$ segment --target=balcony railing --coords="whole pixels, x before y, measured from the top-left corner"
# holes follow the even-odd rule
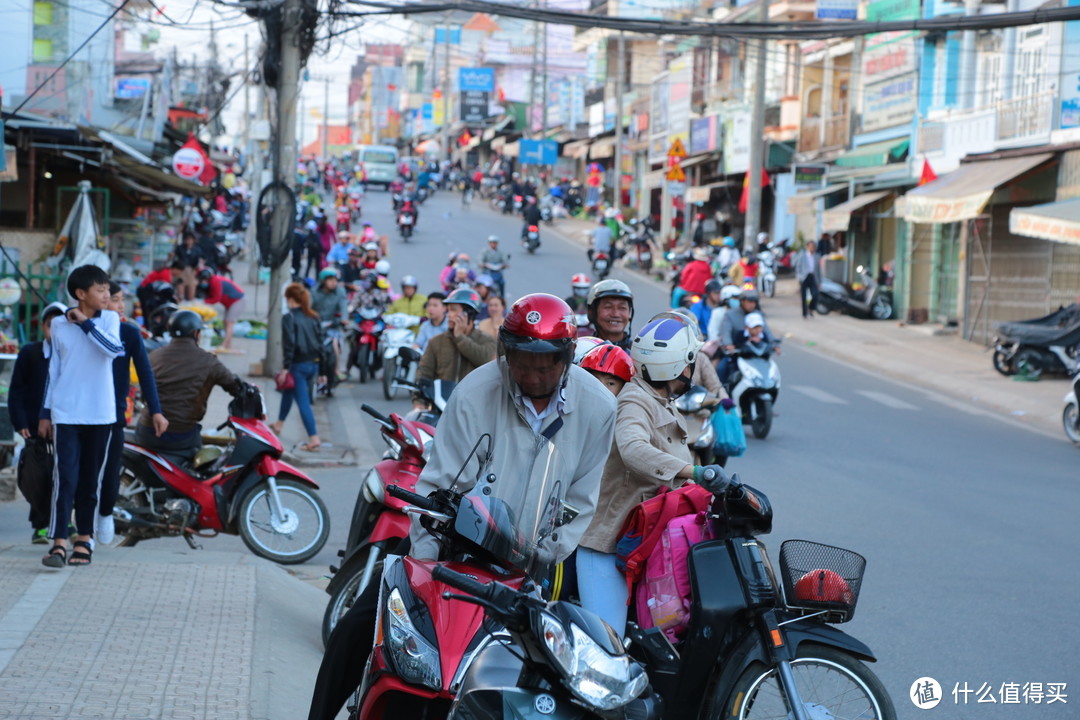
[[[821,150],[845,147],[848,145],[850,120],[847,114],[829,117],[823,120],[819,118],[802,118],[799,134],[798,147],[798,152],[812,152]],[[822,134],[822,123],[824,123],[824,138]]]
[[[919,129],[917,147],[917,153],[929,153],[943,151],[945,144],[945,125],[941,123],[923,123]]]
[[[1027,138],[1047,136],[1051,132],[1054,95],[1052,92],[998,102],[997,107],[997,137],[999,141],[1009,141]]]

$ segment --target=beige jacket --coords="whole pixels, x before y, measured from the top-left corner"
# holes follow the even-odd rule
[[[687,432],[682,416],[675,408],[673,401],[666,399],[638,376],[624,386],[618,397],[614,447],[605,465],[595,516],[579,545],[600,552],[613,553],[620,529],[634,506],[654,496],[661,486],[676,488],[685,483],[686,479],[674,477],[687,465],[693,463],[692,454],[687,445]]]

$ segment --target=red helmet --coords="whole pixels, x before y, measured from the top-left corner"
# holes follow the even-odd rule
[[[571,281],[572,288],[582,288],[587,289],[591,287],[592,283],[591,278],[587,275],[583,273],[577,273],[572,276]]]
[[[633,378],[636,372],[633,362],[628,353],[617,346],[612,344],[602,344],[587,352],[580,362],[580,367],[587,370],[609,374],[628,382]]]
[[[519,298],[508,310],[499,333],[499,341],[505,350],[517,350],[533,353],[566,353],[568,362],[577,333],[571,308],[561,299],[550,294],[536,293]]]
[[[850,605],[854,599],[852,591],[848,582],[836,572],[826,569],[814,569],[805,574],[795,583],[794,592],[797,600],[816,602],[843,603]]]

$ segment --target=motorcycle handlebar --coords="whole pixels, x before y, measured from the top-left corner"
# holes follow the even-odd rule
[[[441,512],[445,509],[433,500],[407,490],[397,485],[390,484],[386,486],[387,494],[422,509],[434,512]]]
[[[433,569],[432,574],[433,579],[455,588],[469,595],[490,600],[493,593],[493,584],[483,584],[463,574],[452,570],[442,565],[438,565]]]
[[[361,409],[378,421],[388,426],[393,426],[394,424],[392,420],[365,403],[366,404],[362,404]]]

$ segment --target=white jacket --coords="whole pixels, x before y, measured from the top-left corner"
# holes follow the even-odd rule
[[[526,418],[524,408],[512,395],[513,386],[505,358],[500,358],[476,369],[456,385],[438,425],[431,456],[416,485],[415,492],[424,496],[439,488],[448,488],[483,433],[490,433],[495,447],[505,449],[494,457],[490,469],[501,483],[521,482],[519,474],[530,468],[543,438],[532,430]],[[570,366],[560,413],[552,413],[543,420],[541,434],[561,416],[563,424],[551,439],[564,460],[575,470],[562,498],[581,512],[576,519],[559,529],[552,550],[557,561],[562,561],[572,553],[590,523],[596,508],[602,472],[612,445],[616,410],[615,397],[587,372],[576,366]],[[438,544],[414,516],[410,533],[411,555],[421,560],[438,558]],[[478,463],[471,459],[457,486],[466,490],[475,486]]]

